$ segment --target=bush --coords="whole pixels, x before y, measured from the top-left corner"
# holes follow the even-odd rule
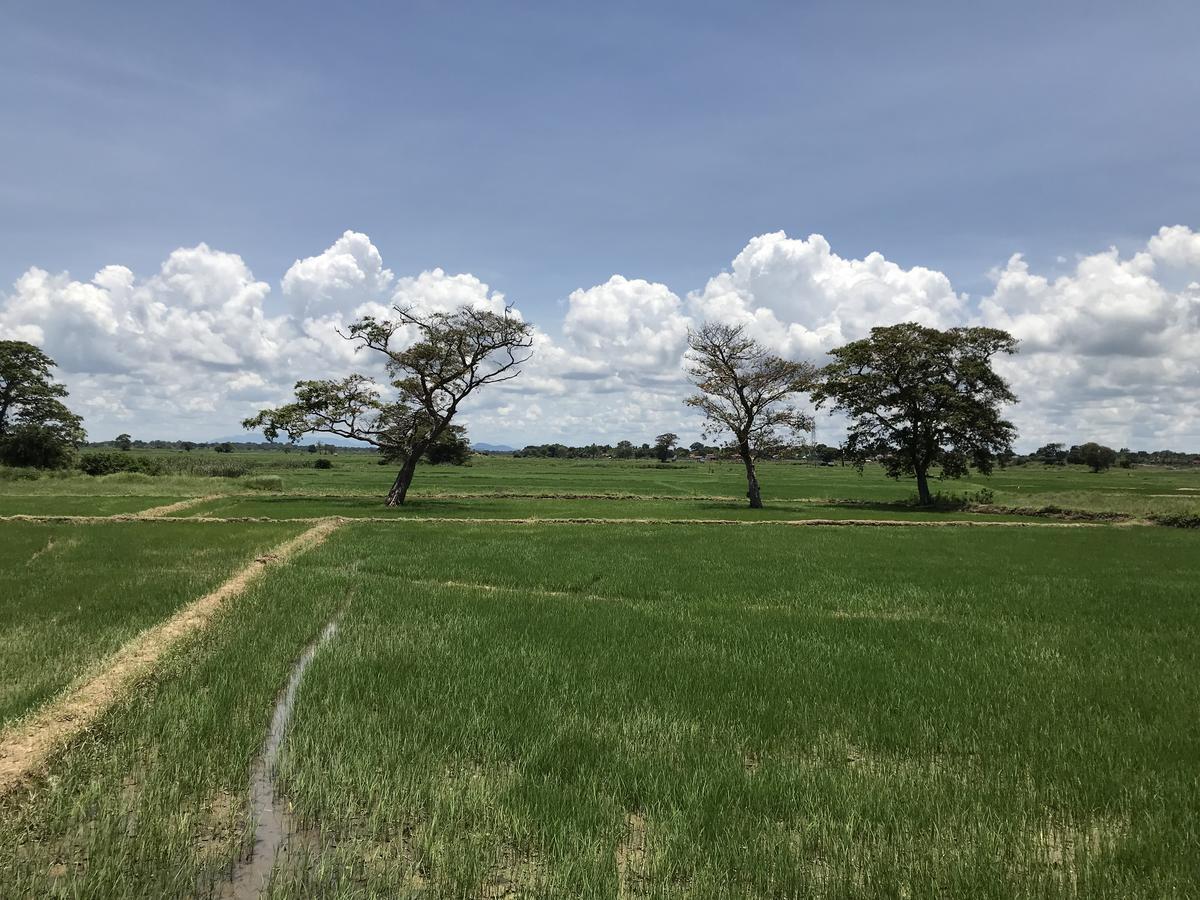
[[[149,457],[121,452],[89,452],[81,455],[77,467],[87,475],[95,476],[108,475],[120,472],[140,472],[147,475],[165,474],[160,461]]]
[[[325,470],[333,468],[333,462],[326,458],[320,458],[315,461],[313,468]]]
[[[0,481],[13,481],[38,480],[42,474],[42,470],[31,468],[17,468],[5,466],[0,466]]]
[[[148,476],[181,475],[236,478],[248,474],[252,468],[244,462],[230,460],[218,460],[187,455],[173,456],[146,456],[124,452],[98,451],[83,454],[80,458],[77,467],[86,474],[94,476],[108,475],[120,472],[141,473]]]
[[[976,491],[959,494],[938,492],[934,494],[928,507],[940,511],[956,511],[966,509],[975,505],[990,505],[995,502],[994,492],[987,488],[982,488]],[[908,501],[908,505],[921,506],[918,495],[911,495]]]
[[[107,483],[126,484],[143,484],[152,482],[156,477],[145,472],[127,471],[100,476],[103,481]]]
[[[0,463],[12,467],[29,467],[41,469],[69,468],[73,460],[75,451],[72,443],[64,439],[56,429],[37,425],[20,425],[0,438]]]
[[[262,491],[281,491],[283,488],[283,481],[281,477],[277,475],[261,475],[244,479],[242,483],[247,489]]]
[[[1151,515],[1150,519],[1156,524],[1170,527],[1183,528],[1200,528],[1200,513],[1160,513]]]

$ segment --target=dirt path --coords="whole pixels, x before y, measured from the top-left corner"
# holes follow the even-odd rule
[[[1146,520],[1102,521],[1002,521],[959,519],[932,520],[928,519],[839,519],[823,518],[758,520],[703,518],[676,518],[670,519],[615,517],[462,517],[444,516],[282,517],[276,518],[259,516],[163,518],[121,514],[109,516],[45,515],[16,514],[0,517],[0,521],[91,524],[107,522],[216,523],[335,523],[342,524],[361,522],[398,524],[409,523],[425,523],[482,525],[670,525],[771,527],[905,527],[924,528],[983,527],[1000,528],[1056,528],[1060,529],[1154,527],[1154,523]]]
[[[186,499],[174,503],[143,510],[135,514],[134,518],[154,518],[173,515],[173,514],[219,498],[224,495],[214,494],[206,496]]]
[[[317,546],[342,522],[328,519],[319,523],[256,559],[209,593],[180,610],[169,619],[144,631],[113,654],[101,671],[76,689],[43,707],[30,717],[0,732],[0,794],[11,789],[40,768],[52,754],[95,723],[137,679],[150,671],[163,655],[184,638],[205,627],[215,614],[231,599],[244,591],[267,567],[280,564],[292,555]]]

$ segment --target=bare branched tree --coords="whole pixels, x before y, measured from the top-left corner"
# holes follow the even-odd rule
[[[532,328],[506,308],[503,314],[463,306],[454,312],[421,316],[409,308],[395,307],[396,318],[383,320],[368,316],[350,325],[343,337],[386,357],[394,398],[384,399],[384,391],[371,379],[358,373],[339,380],[301,381],[295,385],[295,401],[278,408],[264,410],[243,422],[245,429],[261,429],[269,441],[284,433],[293,441],[308,433],[322,433],[362,441],[378,448],[386,460],[401,465],[386,501],[389,507],[403,504],[419,460],[446,431],[463,401],[481,386],[512,380],[531,356]],[[397,336],[407,325],[417,328],[418,340],[402,348],[393,346]]]
[[[789,402],[795,395],[810,389],[817,369],[810,363],[786,360],[770,353],[755,340],[745,335],[743,326],[707,322],[697,331],[689,333],[688,372],[700,392],[685,399],[686,404],[700,410],[706,418],[704,437],[726,436],[745,466],[750,508],[761,508],[763,504],[755,465],[758,458],[794,443],[797,435],[811,428],[811,418],[795,409]]]

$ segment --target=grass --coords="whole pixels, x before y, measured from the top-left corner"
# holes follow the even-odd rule
[[[247,782],[276,698],[301,650],[335,617],[341,628],[305,674],[277,775],[299,830],[273,873],[271,897],[576,897],[1184,897],[1200,893],[1200,723],[1200,613],[1195,588],[1200,532],[1169,528],[1009,529],[710,528],[663,521],[833,518],[1038,521],[1009,513],[937,512],[907,506],[913,487],[868,470],[764,464],[765,511],[747,510],[737,465],[483,459],[463,468],[421,467],[409,505],[386,511],[380,500],[394,474],[367,455],[337,454],[332,470],[313,469],[314,454],[245,454],[249,478],[126,475],[0,481],[0,513],[115,515],[212,495],[164,520],[94,524],[0,522],[0,724],[25,714],[96,666],[115,648],[302,528],[270,518],[395,517],[398,521],[346,523],[322,545],[271,569],[104,716],[25,790],[0,797],[0,896],[218,896],[253,841]],[[1135,516],[1200,514],[1200,472],[1159,469],[1112,470],[1024,467],[939,486],[962,495],[990,489],[998,509],[1052,507]],[[648,519],[604,528],[402,521],[411,517]],[[193,516],[255,517],[263,522],[196,523]]]
[[[37,516],[64,515],[106,516],[135,513],[158,506],[170,504],[179,501],[177,496],[127,495],[24,495],[2,494],[0,498],[0,516],[21,515],[33,515]]]
[[[294,592],[281,603],[278,593],[264,594],[264,582],[257,582],[206,630],[182,644],[138,691],[124,699],[52,765],[47,777],[29,791],[0,797],[0,893],[7,897],[81,897],[96,898],[209,896],[249,839],[245,792],[248,768],[262,742],[273,699],[301,648],[328,618],[334,602],[311,579],[321,571],[321,560],[302,556],[287,564]],[[176,525],[140,525],[177,536]]]
[[[730,498],[736,505],[745,495],[745,481],[740,466],[732,463],[681,463],[663,467],[647,461],[514,459],[502,457],[476,457],[467,467],[421,466],[411,494],[413,500],[448,495],[509,495],[511,499],[592,495],[627,497]],[[333,457],[277,451],[206,455],[245,466],[253,474],[245,478],[163,476],[123,473],[95,478],[81,475],[25,481],[0,481],[0,509],[26,507],[32,497],[54,496],[73,509],[86,496],[182,498],[244,493],[261,477],[267,490],[298,497],[327,496],[345,499],[379,500],[385,494],[395,473],[391,467],[380,466],[372,454],[340,453]],[[1200,470],[1139,467],[1093,474],[1081,467],[1048,467],[1031,465],[999,470],[989,477],[976,476],[958,481],[935,482],[934,488],[960,496],[991,490],[998,505],[1036,509],[1049,506],[1093,512],[1115,512],[1142,518],[1153,512],[1200,515]],[[910,480],[889,480],[878,467],[868,467],[862,475],[852,468],[766,462],[759,469],[767,502],[822,499],[894,503],[912,500],[916,490]],[[334,468],[325,471],[312,468],[317,459],[332,459]],[[190,455],[205,463],[199,450]]]
[[[163,619],[181,605],[204,594],[265,549],[300,531],[297,526],[286,525],[217,527],[188,523],[157,527],[150,523],[90,524],[44,524],[4,522],[0,553],[0,726],[6,725],[64,689],[142,629]]]
[[[341,630],[308,669],[284,751],[280,787],[301,821],[290,864],[277,866],[271,896],[516,896],[832,896],[1187,896],[1200,887],[1200,843],[1193,813],[1200,805],[1200,614],[1193,589],[1200,534],[1167,529],[1001,530],[606,528],[359,523],[349,525],[262,581],[51,770],[48,789],[9,803],[0,819],[0,880],[12,895],[115,896],[207,894],[247,844],[245,780],[289,664],[327,621],[338,616]]]
[[[232,495],[207,501],[177,512],[180,517],[222,517],[308,518],[326,516],[368,517],[539,518],[657,519],[662,520],[710,519],[748,521],[810,519],[855,519],[1028,521],[1028,517],[964,512],[940,513],[913,509],[895,503],[770,501],[764,510],[752,510],[736,499],[717,500],[705,498],[545,498],[489,496],[429,497],[416,495],[402,507],[385,508],[378,498],[282,495],[254,497]]]
[[[418,543],[410,529],[360,525],[329,551],[363,560],[341,589],[356,591],[336,640],[310,671],[283,767],[284,789],[305,823],[320,833],[315,866],[285,871],[275,896],[301,896],[337,885],[367,895],[395,895],[423,881],[435,896],[485,896],[504,881],[522,882],[540,896],[617,896],[621,847],[644,851],[623,885],[627,892],[695,896],[1024,896],[1070,892],[1157,897],[1200,884],[1192,813],[1198,805],[1200,658],[1195,648],[1200,615],[1189,593],[1199,541],[1195,535],[1107,530],[1039,535],[966,532],[720,532],[627,528],[595,534],[565,527],[530,538],[528,529],[440,528]]]

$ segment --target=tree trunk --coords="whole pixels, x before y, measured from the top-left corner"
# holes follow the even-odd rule
[[[419,459],[419,455],[412,455],[405,462],[399,471],[386,499],[386,506],[391,507],[399,506],[404,504],[406,495],[414,475],[416,466]]]
[[[929,489],[927,474],[926,469],[917,467],[915,471],[919,497],[919,504],[923,506],[931,505],[932,501]]]
[[[745,467],[748,485],[749,508],[759,509],[763,508],[759,484],[752,455],[747,445],[741,445],[738,450]]]

